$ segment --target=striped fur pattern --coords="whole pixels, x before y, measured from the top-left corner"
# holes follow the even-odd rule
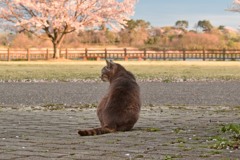
[[[133,74],[125,69],[124,67],[119,64],[107,60],[107,66],[103,67],[101,77],[102,80],[110,83],[108,91],[102,99],[99,104],[97,110],[97,115],[102,127],[88,130],[78,130],[78,134],[82,136],[87,136],[98,135],[115,132],[120,131],[127,131],[131,130],[137,121],[139,117],[140,109],[141,105],[140,98],[140,89]]]
[[[95,129],[87,130],[79,130],[78,133],[80,136],[91,136],[105,134],[114,132],[116,131],[106,128],[93,128]]]

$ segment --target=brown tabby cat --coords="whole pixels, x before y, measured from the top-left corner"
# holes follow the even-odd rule
[[[109,81],[110,85],[107,94],[103,98],[99,104],[97,110],[97,114],[101,124],[101,128],[97,128],[89,130],[78,130],[78,134],[82,136],[98,135],[103,134],[110,133],[118,131],[128,131],[132,129],[134,125],[137,121],[139,117],[141,103],[140,100],[140,89],[133,74],[125,69],[124,67],[119,64],[106,60],[107,64],[102,70],[101,80],[105,81]]]

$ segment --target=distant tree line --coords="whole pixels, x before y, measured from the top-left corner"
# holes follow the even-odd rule
[[[151,26],[150,23],[143,20],[129,20],[124,28],[117,32],[112,30],[107,25],[102,24],[102,26],[96,29],[74,32],[67,35],[63,41],[61,47],[91,47],[95,46],[99,47],[107,47],[111,46],[118,47],[129,47],[157,49],[161,49],[165,48],[170,49],[179,49],[183,48],[190,49],[196,49],[209,48],[213,49],[226,48],[240,48],[240,36],[239,32],[235,31],[224,26],[213,26],[210,21],[206,20],[201,20],[197,22],[194,30],[189,30],[189,25],[188,21],[184,20],[178,20],[173,26],[157,27]],[[3,47],[27,48],[34,47],[51,47],[52,45],[51,41],[47,41],[41,38],[39,38],[28,32],[22,31],[17,33],[6,33],[2,32],[0,36],[0,46]]]

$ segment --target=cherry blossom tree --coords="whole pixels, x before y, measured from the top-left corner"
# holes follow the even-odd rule
[[[73,32],[77,32],[83,30],[98,29],[102,24],[106,24],[112,29],[118,29],[122,28],[134,13],[134,7],[138,0],[23,0],[0,0],[0,23],[6,27],[13,26],[19,31],[26,31],[31,33],[37,36],[47,35],[47,38],[51,40],[54,50],[54,58],[58,58],[59,54],[57,50],[60,46],[66,34]]]

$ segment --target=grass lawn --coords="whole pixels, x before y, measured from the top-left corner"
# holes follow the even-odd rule
[[[136,75],[138,79],[148,79],[152,80],[157,79],[168,82],[168,81],[187,80],[240,80],[240,62],[211,62],[207,61],[203,62],[193,62],[187,61],[183,62],[167,61],[161,61],[157,62],[145,61],[140,62],[136,61],[130,61],[128,62],[121,61],[117,62],[124,66]],[[31,80],[54,80],[67,81],[71,80],[94,79],[99,79],[101,68],[105,65],[105,61],[65,61],[61,62],[57,61],[38,61],[34,62],[0,62],[0,80],[5,81],[14,80],[12,81]]]

